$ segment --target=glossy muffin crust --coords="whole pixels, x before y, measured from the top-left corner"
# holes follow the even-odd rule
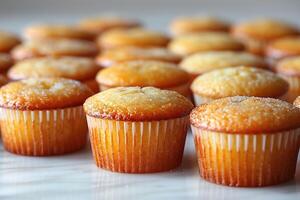
[[[180,17],[173,20],[170,25],[170,30],[173,35],[181,35],[189,33],[206,32],[216,32],[220,31],[221,32],[225,32],[229,30],[229,24],[226,22],[222,20],[215,17],[207,16],[187,16],[185,17]]]
[[[264,134],[288,130],[294,129],[300,127],[300,110],[291,104],[281,100],[271,98],[251,97],[235,96],[237,97],[229,97],[216,100],[206,104],[201,105],[193,110],[190,116],[192,125],[199,128],[212,131],[234,133],[238,134],[240,133],[255,134],[264,133]]]
[[[188,99],[174,91],[162,90],[152,87],[119,87],[117,88],[113,88],[97,94],[87,99],[84,105],[84,109],[87,115],[99,118],[126,121],[146,121],[163,120],[182,117],[188,115],[193,107],[192,103]]]
[[[60,77],[73,79],[81,81],[87,80],[93,78],[95,76],[99,69],[96,65],[93,60],[89,58],[77,57],[44,57],[40,58],[34,58],[21,61],[17,63],[10,69],[8,73],[8,77],[13,80],[17,80],[29,78],[50,77]]]
[[[33,110],[56,109],[63,108],[82,105],[86,98],[92,95],[91,90],[84,85],[77,81],[68,79],[58,78],[31,78],[33,79],[28,79],[9,83],[0,89],[0,107],[12,109],[23,110]]]
[[[166,88],[180,85],[188,82],[189,78],[188,74],[184,71],[178,68],[176,65],[169,63],[157,61],[149,61],[141,60],[139,61],[131,61],[117,64],[108,68],[102,70],[97,74],[96,79],[98,83],[103,84],[109,86],[150,86],[162,88]]]
[[[140,22],[139,22],[135,20],[127,19],[115,16],[98,16],[100,17],[95,17],[84,19],[80,21],[78,26],[84,30],[88,31],[92,33],[99,34],[103,33],[105,31],[118,28],[119,29],[124,29],[133,28],[141,26]]]
[[[171,51],[180,55],[189,55],[197,52],[212,51],[239,51],[244,50],[244,48],[243,44],[234,38],[229,35],[225,33],[209,32],[205,32],[201,33],[193,33],[180,36],[176,37],[172,40],[168,46],[168,47]]]
[[[151,47],[164,47],[168,44],[169,40],[169,37],[161,32],[153,31],[145,29],[138,28],[134,28],[132,29],[117,29],[109,31],[106,32],[99,36],[98,41],[97,39],[98,45],[102,48],[107,49],[111,48],[127,46],[132,46],[148,48]]]
[[[116,48],[107,50],[100,54],[96,57],[96,61],[98,65],[104,67],[108,67],[117,63],[136,60],[151,60],[168,62],[177,64],[181,60],[181,56],[178,55],[169,51],[169,50],[162,48],[150,48],[128,47],[119,47],[121,48]]]
[[[228,68],[216,70],[209,72],[197,77],[192,84],[191,88],[193,92],[199,95],[215,99],[218,98],[234,96],[248,96],[267,97],[271,97],[276,98],[281,96],[287,92],[288,88],[288,83],[283,79],[278,76],[274,73],[264,70],[255,68],[247,67],[236,67],[232,68]]]
[[[300,36],[296,37],[287,37],[280,39],[274,41],[270,43],[267,47],[266,52],[266,56],[271,57],[269,58],[279,59],[287,57],[296,56],[300,56]]]
[[[14,48],[12,52],[12,55],[15,60],[21,60],[34,57],[51,56],[71,56],[90,57],[96,55],[98,51],[97,47],[94,43],[87,41],[78,40],[70,39],[45,39],[43,40],[32,40],[28,41]]]
[[[180,63],[180,67],[191,74],[198,75],[212,70],[219,69],[227,67],[244,66],[251,66],[261,68],[267,68],[267,64],[263,58],[255,55],[244,52],[234,52],[228,51],[222,52],[212,51],[214,52],[209,52],[197,53],[187,57]]]
[[[0,52],[8,52],[15,46],[20,43],[20,39],[15,35],[14,34],[3,31],[0,31]]]
[[[33,25],[26,28],[24,32],[25,37],[29,39],[41,39],[62,38],[73,39],[88,40],[92,40],[94,37],[94,35],[77,27],[68,25],[58,24],[42,24],[38,25]]]

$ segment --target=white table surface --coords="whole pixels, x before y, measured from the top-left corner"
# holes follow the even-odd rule
[[[174,200],[179,199],[230,200],[245,200],[254,198],[257,200],[295,200],[300,199],[300,163],[298,158],[297,172],[295,179],[287,183],[276,186],[259,188],[235,188],[213,184],[205,181],[199,177],[192,136],[189,134],[182,164],[178,169],[169,172],[149,174],[128,174],[114,173],[97,168],[93,161],[91,151],[89,147],[79,152],[63,156],[43,157],[30,157],[18,156],[4,151],[2,145],[0,147],[0,199],[37,199],[41,200],[66,199],[104,199],[170,199]]]
[[[299,158],[295,179],[287,183],[278,186],[259,188],[234,188],[216,185],[205,181],[199,176],[192,139],[190,135],[187,139],[186,147],[182,164],[178,169],[170,172],[139,175],[113,173],[97,168],[93,161],[91,151],[89,147],[79,152],[63,156],[43,157],[30,157],[18,156],[4,151],[0,141],[0,199],[44,200],[69,199],[73,200],[80,199],[170,199],[174,200],[179,199],[223,200],[245,200],[249,199],[264,200],[300,200],[300,163]],[[153,0],[149,1],[135,0],[109,1],[89,0],[0,0],[0,29],[20,32],[26,25],[38,22],[64,22],[73,23],[82,17],[98,15],[102,13],[115,13],[141,19],[151,28],[165,30],[168,22],[175,16],[184,14],[207,13],[226,18],[233,21],[238,21],[257,16],[272,16],[300,24],[300,0],[266,0],[262,1],[244,0],[229,0],[225,1],[207,0],[187,0],[183,1],[177,0]]]

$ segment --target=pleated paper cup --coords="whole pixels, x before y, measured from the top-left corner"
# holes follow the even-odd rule
[[[158,121],[141,122],[108,120],[99,118],[92,117],[87,115],[90,139],[93,153],[94,159],[98,167],[117,172],[134,173],[147,173],[165,171],[173,169],[180,165],[182,159],[188,125],[188,115],[187,117]]]
[[[63,109],[45,110],[17,110],[2,108],[0,108],[0,114],[1,118],[0,123],[4,148],[8,151],[17,154],[33,156],[45,156],[63,154],[76,151],[84,147],[87,139],[87,127],[85,115],[82,106],[72,107]]]
[[[233,134],[209,131],[192,126],[192,130],[194,137],[201,177],[211,182],[230,186],[247,187],[254,187],[272,185],[278,184],[294,178],[300,142],[300,129],[296,129],[288,131],[282,132],[263,134]]]

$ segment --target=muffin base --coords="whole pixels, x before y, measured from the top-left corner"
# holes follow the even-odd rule
[[[203,130],[192,126],[198,161],[201,177],[208,181],[229,186],[246,187],[255,187],[273,185],[287,181],[293,178],[295,173],[300,142],[300,129],[297,129],[284,132],[279,132],[271,134],[250,134],[246,135],[238,134],[232,134]]]
[[[16,154],[32,156],[44,156],[64,154],[78,150],[85,146],[87,138],[87,128],[85,116],[82,106],[72,107],[63,109],[47,110],[15,110],[3,108],[0,108],[1,121],[0,121],[2,137],[4,148],[8,151]]]
[[[158,121],[141,122],[121,121],[109,120],[87,116],[90,138],[94,159],[97,166],[114,172],[135,173],[150,173],[170,170],[180,165],[182,159],[185,141],[188,125],[188,117]]]

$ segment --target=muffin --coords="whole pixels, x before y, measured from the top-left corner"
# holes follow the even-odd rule
[[[263,68],[267,69],[268,65],[263,58],[255,55],[244,52],[237,52],[227,51],[221,52],[214,51],[210,52],[206,52],[198,53],[188,56],[184,59],[182,61],[179,66],[190,74],[192,80],[199,75],[213,70],[227,67],[244,66],[251,66],[259,68]]]
[[[233,26],[232,30],[232,34],[243,41],[250,52],[260,55],[264,54],[265,45],[269,42],[279,38],[298,34],[300,32],[294,26],[285,22],[273,19],[260,18],[251,21],[243,22]]]
[[[114,29],[119,28],[117,29],[122,29],[135,28],[141,26],[140,22],[137,21],[114,16],[101,16],[99,17],[95,17],[84,19],[80,21],[78,26],[82,29],[90,32],[96,34],[100,34],[108,30]]]
[[[20,39],[15,35],[14,34],[2,31],[0,31],[0,52],[5,53],[9,52],[10,50],[18,44],[20,43]]]
[[[288,83],[283,79],[276,75],[275,73],[260,69],[249,67],[240,66],[242,67],[236,67],[220,69],[209,72],[199,76],[194,80],[191,86],[194,96],[195,104],[198,105],[212,101],[221,98],[235,96],[247,96],[266,97],[279,98],[285,94],[288,90]]]
[[[188,116],[193,106],[190,101],[176,92],[150,87],[117,87],[97,94],[87,99],[83,106],[87,116],[90,138],[94,159],[98,167],[117,172],[134,173],[148,173],[166,171],[175,168],[180,165],[184,148],[185,140],[188,127]]]
[[[0,74],[6,74],[7,70],[13,65],[13,61],[10,55],[5,53],[0,53]]]
[[[201,105],[193,110],[190,116],[200,171],[200,176],[206,180],[211,182],[230,186],[247,187],[255,187],[279,184],[292,179],[295,174],[296,165],[300,142],[300,110],[289,103],[277,99],[256,97],[245,97],[238,96],[219,99],[206,104]]]
[[[94,39],[95,36],[89,32],[83,30],[77,27],[68,25],[56,24],[42,24],[38,25],[32,25],[26,28],[24,32],[25,37],[29,39],[53,39],[62,38],[73,39],[86,40],[90,40]]]
[[[104,49],[108,49],[117,47],[132,46],[145,48],[154,47],[164,47],[168,44],[169,40],[168,36],[162,33],[155,31],[148,30],[139,28],[133,28],[131,29],[116,29],[108,31],[99,36],[99,37],[97,41],[99,47]]]
[[[287,58],[283,59],[276,64],[275,68],[276,72],[282,77],[289,83],[289,89],[287,93],[281,98],[291,103],[296,99],[296,97],[300,96],[300,56],[296,56],[298,57]]]
[[[181,35],[190,33],[209,32],[227,32],[229,29],[229,24],[226,22],[222,20],[215,17],[207,16],[188,16],[184,17],[180,17],[173,20],[170,25],[170,32],[174,35]]]
[[[225,33],[211,32],[205,32],[201,33],[193,33],[175,37],[170,43],[168,47],[171,51],[177,54],[185,56],[188,55],[199,52],[212,51],[240,51],[244,49],[244,48],[243,44],[229,35]]]
[[[284,57],[300,56],[300,36],[296,37],[288,37],[276,40],[270,43],[269,44],[266,49],[266,56],[272,59],[278,60],[279,59],[286,58]]]
[[[173,90],[178,92],[183,95],[188,97],[190,95],[189,84],[189,78],[188,74],[184,71],[180,69],[174,64],[158,61],[150,61],[141,60],[137,61],[131,61],[118,64],[112,66],[104,69],[98,72],[96,79],[99,85],[101,91],[111,88],[116,87],[141,86],[142,87],[151,86],[163,89]]]
[[[90,87],[93,91],[98,92],[98,85],[95,79],[96,74],[99,70],[99,68],[92,59],[88,58],[78,57],[71,57],[65,56],[63,57],[51,57],[33,58],[18,62],[8,71],[8,77],[12,80],[17,80],[30,78],[49,77],[59,77],[72,79],[80,81]]]
[[[105,51],[97,56],[96,59],[97,64],[102,67],[108,67],[115,64],[128,61],[139,60],[151,60],[168,62],[177,64],[181,60],[181,56],[178,55],[173,53],[166,49],[162,48],[150,48],[128,47],[119,47],[121,48],[116,48],[108,50]]]
[[[70,39],[44,39],[42,40],[33,40],[27,41],[20,45],[16,47],[12,51],[12,57],[16,60],[22,60],[35,57],[52,56],[71,56],[88,57],[92,57],[96,55],[98,51],[97,47],[94,43],[87,41],[78,40]]]
[[[16,154],[32,156],[45,156],[63,154],[76,151],[84,147],[87,135],[87,130],[86,119],[82,107],[83,102],[93,93],[86,86],[77,81],[60,78],[38,78],[36,79],[28,79],[20,81],[12,82],[4,86],[0,90],[0,106],[1,118],[0,122],[2,137],[4,148],[8,151]]]

